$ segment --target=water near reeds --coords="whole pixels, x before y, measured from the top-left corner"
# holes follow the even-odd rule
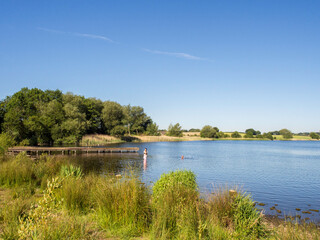
[[[132,146],[140,148],[140,154],[116,154],[82,155],[76,156],[78,162],[83,166],[85,171],[93,170],[102,173],[112,172],[118,174],[129,166],[137,169],[144,182],[156,181],[162,173],[178,169],[185,169],[192,170],[197,176],[197,180],[202,193],[211,190],[216,186],[226,185],[231,186],[235,185],[240,186],[242,190],[252,194],[253,199],[261,204],[256,206],[264,209],[266,214],[281,215],[285,214],[293,216],[300,215],[302,219],[308,219],[320,221],[320,213],[316,211],[320,209],[320,142],[309,141],[208,141],[200,141],[196,142],[164,142],[133,144],[135,143],[116,145],[125,147]],[[149,154],[146,162],[142,154],[145,147],[147,147]],[[183,154],[184,160],[180,159]],[[296,208],[301,210],[297,212]]]

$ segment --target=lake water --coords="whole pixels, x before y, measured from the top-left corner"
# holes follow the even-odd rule
[[[320,141],[197,141],[195,142],[168,142],[146,143],[128,143],[114,146],[128,147],[132,146],[140,148],[140,154],[111,154],[89,155],[78,155],[77,159],[86,170],[92,170],[102,173],[120,173],[130,166],[137,169],[143,181],[150,184],[158,179],[162,173],[178,169],[192,170],[197,176],[197,181],[202,193],[210,192],[214,187],[229,185],[229,187],[238,186],[244,191],[251,194],[254,200],[266,204],[258,207],[265,209],[265,214],[280,215],[284,214],[293,216],[297,214],[318,222],[320,218],[320,212],[311,211],[311,215],[303,212],[311,209],[320,210]],[[144,147],[148,148],[149,155],[146,162],[142,159]],[[274,210],[269,210],[272,205],[283,212],[279,214]],[[298,207],[302,211],[295,211]],[[184,160],[180,159],[183,154]]]

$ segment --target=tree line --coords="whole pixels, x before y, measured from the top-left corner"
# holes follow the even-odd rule
[[[112,101],[104,101],[94,98],[88,98],[70,93],[63,94],[60,90],[44,90],[23,88],[11,96],[6,97],[4,100],[0,101],[0,133],[9,134],[19,145],[29,145],[63,143],[78,143],[84,135],[97,133],[102,134],[107,134],[120,137],[126,134],[134,134],[159,135],[158,125],[145,113],[143,107],[127,105],[123,106],[116,102]]]
[[[245,138],[252,139],[250,138],[275,140],[277,135],[281,135],[283,138],[288,140],[293,138],[293,134],[290,130],[286,129],[282,129],[278,131],[273,131],[262,133],[258,130],[252,128],[246,129],[244,134],[241,134],[237,131],[230,134],[225,133],[219,130],[219,128],[208,125],[204,126],[201,130],[192,128],[188,131],[182,129],[179,123],[174,125],[170,124],[167,131],[166,135],[171,136],[182,137],[184,132],[195,132],[195,130],[199,130],[196,132],[200,132],[200,137],[205,138],[219,139],[224,138]],[[320,137],[319,133],[312,132],[305,135],[310,137],[319,141]]]

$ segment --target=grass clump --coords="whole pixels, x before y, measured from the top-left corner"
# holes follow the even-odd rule
[[[76,213],[87,213],[91,209],[93,204],[92,201],[92,190],[95,186],[99,187],[96,184],[98,177],[93,175],[89,175],[81,178],[74,177],[70,177],[64,178],[62,186],[59,190],[59,197],[63,202],[64,207],[71,212]]]
[[[61,167],[60,174],[62,177],[70,177],[81,178],[82,176],[82,171],[80,167],[77,167],[71,164],[67,165],[64,165]]]
[[[24,184],[31,184],[34,179],[35,179],[34,172],[34,163],[25,153],[21,153],[15,157],[1,163],[0,172],[0,185],[9,187],[18,186]]]
[[[206,225],[203,223],[201,202],[199,197],[199,193],[197,190],[196,178],[194,172],[183,170],[185,171],[179,170],[180,171],[171,172],[167,174],[162,174],[159,180],[155,184],[153,188],[152,201],[153,213],[152,236],[156,239],[171,239],[175,238],[184,239],[195,239],[202,235]]]
[[[100,177],[93,188],[93,199],[94,203],[97,208],[97,218],[101,227],[112,234],[119,234],[123,236],[138,236],[147,231],[150,224],[150,202],[149,204],[150,194],[148,189],[135,175],[132,174],[126,175],[122,178],[108,177]]]
[[[162,174],[159,180],[154,184],[153,189],[153,195],[152,195],[154,200],[158,199],[162,194],[166,192],[166,190],[171,189],[174,187],[183,186],[189,189],[196,190],[197,188],[196,178],[195,174],[191,171],[183,170],[178,170],[176,171]]]
[[[266,228],[262,222],[262,216],[264,215],[255,208],[254,203],[249,195],[242,194],[238,194],[234,200],[234,212],[233,217],[235,232],[235,237],[242,239],[259,239],[263,238],[267,236]]]

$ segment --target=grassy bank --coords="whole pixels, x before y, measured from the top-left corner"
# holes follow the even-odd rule
[[[75,165],[71,165],[66,159],[45,156],[38,160],[32,160],[23,153],[15,157],[5,157],[0,159],[0,239],[320,239],[320,231],[314,224],[298,224],[294,222],[270,221],[261,212],[257,210],[251,197],[245,194],[225,188],[217,189],[203,200],[200,196],[196,182],[196,177],[191,171],[179,171],[163,174],[153,187],[147,187],[133,171],[117,177],[111,174],[103,175],[98,175],[94,173],[83,173],[81,169]]]

